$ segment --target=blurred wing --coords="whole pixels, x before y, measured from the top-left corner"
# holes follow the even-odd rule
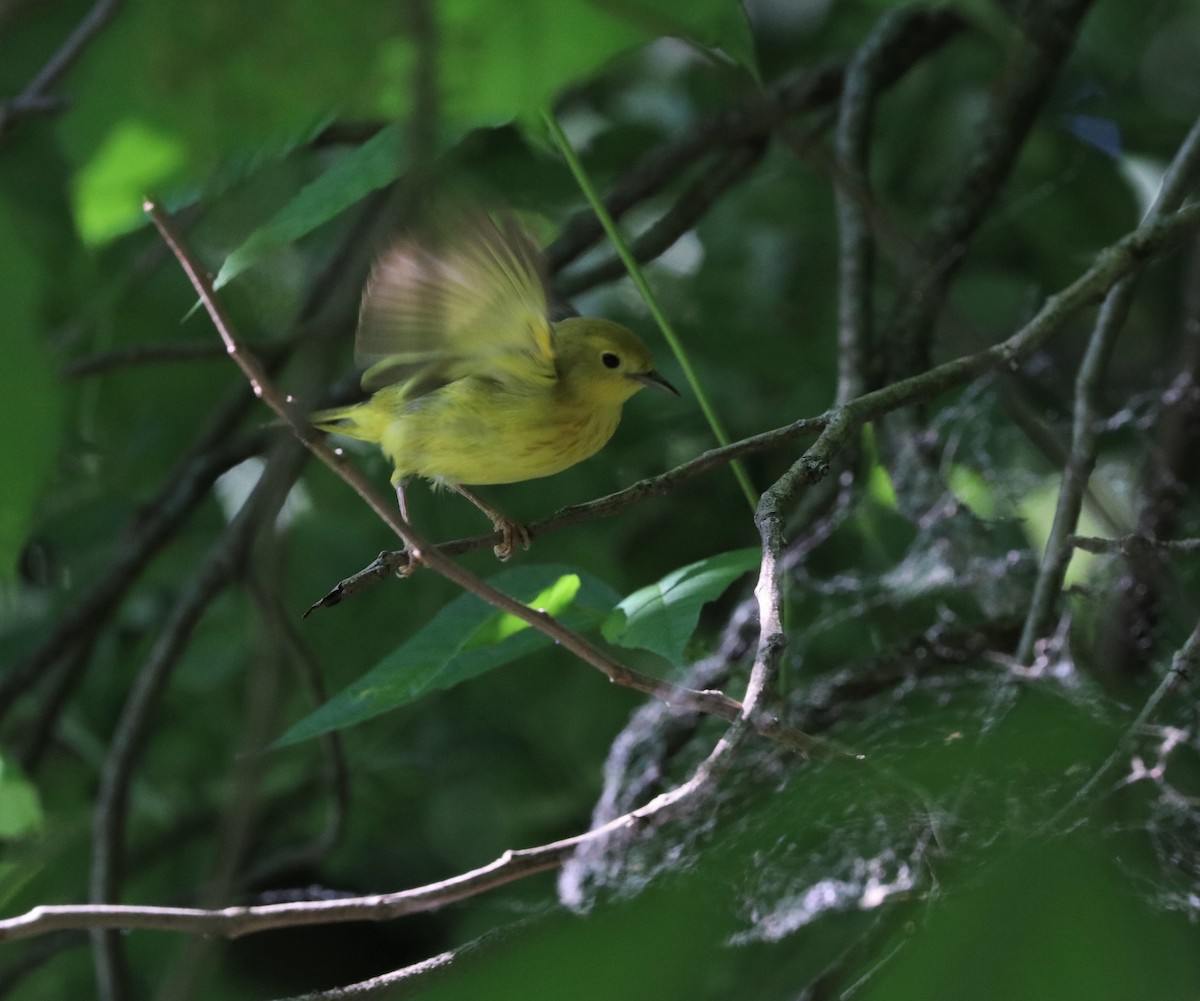
[[[439,240],[403,240],[381,256],[364,293],[356,342],[358,362],[371,366],[363,377],[363,387],[372,391],[397,382],[410,381],[409,397],[466,376],[486,376],[518,386],[545,384],[555,379],[554,351],[548,319],[543,259],[533,238],[510,215],[494,220],[481,210],[460,213],[442,231]]]

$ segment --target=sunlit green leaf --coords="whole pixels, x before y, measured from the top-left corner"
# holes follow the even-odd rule
[[[178,139],[143,122],[129,120],[118,124],[94,156],[77,176],[74,188],[76,222],[85,243],[96,245],[137,227],[144,221],[143,202],[147,195],[155,194],[177,177],[185,162],[185,152]]]
[[[131,3],[106,33],[106,45],[85,54],[77,71],[78,97],[66,122],[66,147],[81,168],[75,187],[80,229],[89,242],[100,243],[138,224],[142,197],[171,184],[213,184],[233,160],[280,154],[328,116],[405,118],[411,111],[412,75],[418,43],[394,5],[375,0],[336,9],[314,2],[200,6],[167,0],[160,3]],[[474,127],[535,118],[565,86],[590,74],[613,55],[668,33],[721,49],[744,66],[753,69],[753,47],[741,5],[731,0],[709,0],[680,7],[662,0],[632,0],[617,5],[587,0],[535,0],[500,6],[485,0],[449,0],[434,6],[439,57],[439,140],[444,149]],[[222,270],[221,285],[276,246],[304,235],[368,192],[390,181],[401,167],[397,130],[387,129],[361,153],[300,193],[289,207],[248,238]],[[302,57],[305,52],[320,52],[319,61]]]
[[[977,471],[965,465],[956,464],[951,467],[948,478],[948,485],[958,500],[972,510],[978,516],[986,519],[996,517],[996,504],[992,487],[988,483]]]
[[[182,155],[181,173],[188,182],[206,181],[233,156],[257,155],[285,147],[334,111],[369,113],[389,85],[380,57],[388,40],[401,31],[401,6],[381,0],[363,0],[343,6],[312,0],[261,0],[252,5],[220,3],[197,4],[174,0],[132,0],[104,31],[104,44],[87,48],[71,76],[73,105],[65,121],[64,137],[69,155],[82,166],[104,151],[114,132],[133,121]]]
[[[694,632],[703,605],[720,596],[731,583],[760,564],[761,552],[756,548],[732,551],[708,558],[673,571],[654,584],[642,588],[625,598],[605,621],[601,631],[609,642],[629,647],[637,647],[659,653],[675,664],[681,663],[685,647]]]
[[[1037,487],[1028,491],[1022,496],[1019,507],[1026,533],[1038,554],[1044,551],[1050,535],[1057,507],[1061,482],[1060,477],[1048,477]],[[1081,583],[1087,577],[1089,569],[1098,557],[1080,549],[1074,549],[1064,580],[1064,586]],[[1080,535],[1101,536],[1107,534],[1105,523],[1085,506],[1080,515],[1076,531]]]
[[[894,509],[898,506],[895,488],[886,466],[881,460],[873,425],[869,424],[863,427],[862,438],[865,457],[870,466],[868,478],[868,490],[873,500],[884,507]]]
[[[746,20],[738,3],[718,0],[681,7],[658,0],[645,0],[612,6],[585,0],[547,0],[519,5],[496,5],[487,0],[452,0],[437,7],[441,48],[441,143],[451,144],[470,128],[535,118],[565,84],[586,74],[618,52],[667,33],[721,48],[748,68],[753,68],[753,49]],[[391,125],[332,167],[327,174],[307,186],[266,224],[251,234],[226,260],[215,282],[218,288],[267,254],[311,232],[368,193],[394,180],[403,168],[401,129]],[[412,65],[412,39],[398,38],[388,47],[384,62],[397,77],[397,94],[408,94],[404,83]],[[398,116],[409,112],[406,102],[391,109]]]
[[[514,634],[530,628],[529,624],[511,613],[494,612],[467,640],[462,649],[470,650],[497,645]],[[543,611],[553,616],[559,616],[572,604],[580,589],[581,580],[577,574],[565,574],[529,601],[529,607]]]

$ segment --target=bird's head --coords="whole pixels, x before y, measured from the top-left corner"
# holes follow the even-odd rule
[[[555,323],[557,362],[561,377],[577,393],[599,405],[619,406],[644,386],[675,395],[679,393],[655,369],[651,352],[636,334],[623,326],[604,319],[575,317]]]

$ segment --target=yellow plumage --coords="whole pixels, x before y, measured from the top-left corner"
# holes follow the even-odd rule
[[[356,343],[358,360],[369,365],[362,384],[374,394],[363,404],[314,414],[316,427],[378,444],[395,468],[392,478],[403,510],[405,480],[416,475],[454,488],[477,504],[505,535],[497,554],[507,557],[515,536],[528,542],[523,529],[467,491],[464,486],[508,483],[555,474],[594,454],[610,439],[619,422],[623,403],[645,385],[676,392],[655,372],[651,353],[633,332],[604,319],[575,318],[549,323],[542,259],[535,243],[510,217],[495,221],[482,212],[463,213],[442,231],[442,242],[404,240],[381,257],[364,294]]]

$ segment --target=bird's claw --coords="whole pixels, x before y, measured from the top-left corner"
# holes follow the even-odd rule
[[[420,550],[406,548],[399,554],[396,562],[395,575],[402,579],[412,576],[417,570],[425,564],[424,558]]]
[[[515,545],[518,541],[524,550],[528,550],[531,545],[531,538],[528,531],[524,525],[518,522],[506,519],[498,519],[493,521],[494,528],[501,533],[502,538],[500,543],[494,546],[493,552],[500,561],[507,561],[513,554],[515,550]]]

